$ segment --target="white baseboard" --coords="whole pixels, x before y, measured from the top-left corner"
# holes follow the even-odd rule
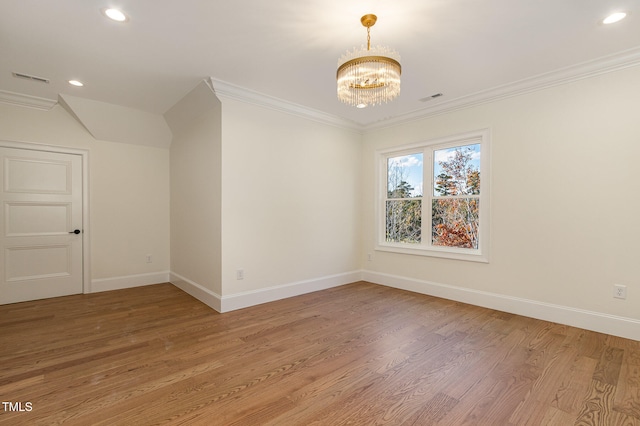
[[[640,320],[601,313],[514,297],[453,286],[427,281],[369,271],[363,271],[362,280],[373,283],[470,304],[538,319],[567,325],[635,340],[640,340]]]
[[[221,300],[222,296],[206,288],[201,285],[178,274],[171,272],[169,282],[200,301],[218,312],[222,312],[221,306],[222,306]]]
[[[362,280],[381,285],[452,300],[547,321],[558,323],[640,341],[640,320],[520,298],[399,276],[369,271],[355,271],[347,273],[334,275],[224,296],[218,294],[175,273],[171,273],[169,281],[182,290],[219,312],[223,313],[256,305],[351,283]]]
[[[361,280],[361,270],[347,273],[329,276],[250,291],[222,296],[189,279],[172,272],[169,281],[174,285],[218,312],[222,313],[283,299],[307,293],[347,284]]]
[[[221,312],[227,312],[269,302],[282,299],[352,283],[362,279],[362,271],[353,271],[346,273],[333,275],[265,288],[257,290],[233,294],[226,296],[222,296],[222,308]]]
[[[115,290],[164,283],[169,282],[169,271],[163,271],[161,272],[149,273],[132,275],[101,279],[92,279],[90,293]]]

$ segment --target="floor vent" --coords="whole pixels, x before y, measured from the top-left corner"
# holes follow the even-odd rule
[[[29,80],[35,81],[49,84],[50,80],[46,78],[35,76],[22,73],[13,72],[12,74],[14,77]]]

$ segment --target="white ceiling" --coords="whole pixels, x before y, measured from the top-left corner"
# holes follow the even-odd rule
[[[640,64],[640,0],[348,0],[243,0],[233,1],[211,0],[3,0],[0,18],[0,92],[11,92],[55,100],[62,93],[162,114],[203,79],[208,77],[348,120],[363,126],[391,118],[422,114],[433,109],[548,84],[556,80],[615,67]],[[371,33],[372,44],[385,44],[397,50],[403,59],[402,91],[400,97],[391,103],[359,110],[342,104],[336,99],[335,74],[338,59],[346,50],[366,43],[366,29],[359,24],[361,15],[374,12],[379,18]],[[99,9],[116,6],[131,17],[127,23],[117,23],[104,18]],[[598,23],[609,13],[620,10],[632,12],[627,19],[607,27]],[[12,72],[31,74],[51,80],[48,84],[14,78]],[[78,89],[66,83],[70,79],[82,80],[86,86]],[[442,92],[442,97],[422,103],[420,99]]]

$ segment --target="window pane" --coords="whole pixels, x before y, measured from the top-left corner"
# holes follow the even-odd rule
[[[387,184],[388,198],[402,198],[421,197],[423,193],[423,154],[421,153],[407,155],[389,158],[387,160]]]
[[[480,144],[469,145],[447,148],[434,151],[434,160],[433,169],[434,173],[433,180],[434,184],[433,195],[438,196],[465,195],[476,195],[480,194]]]
[[[415,243],[420,243],[421,239],[421,212],[422,200],[417,199],[413,200],[386,201],[386,242]]]
[[[436,199],[432,201],[432,245],[439,246],[478,249],[479,223],[479,199],[475,198],[448,198],[446,199]]]

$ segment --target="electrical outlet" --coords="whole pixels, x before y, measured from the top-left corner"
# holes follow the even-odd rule
[[[370,262],[373,260],[373,254],[369,253],[368,255],[367,253],[367,261]]]
[[[613,289],[613,297],[616,298],[622,299],[626,299],[627,295],[627,290],[626,286],[622,285],[616,284]]]
[[[147,254],[146,257],[146,263],[152,263],[152,256],[151,254]]]
[[[244,270],[242,269],[237,269],[236,274],[236,279],[239,280],[243,280],[244,278]]]

